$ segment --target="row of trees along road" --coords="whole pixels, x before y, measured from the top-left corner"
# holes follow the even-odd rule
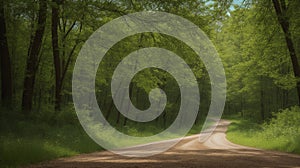
[[[294,105],[299,105],[300,95],[300,74],[298,57],[300,48],[300,23],[299,10],[300,2],[296,0],[259,0],[245,1],[240,4],[235,4],[231,1],[201,1],[197,0],[177,1],[168,0],[164,1],[155,0],[151,1],[118,0],[114,1],[98,0],[39,0],[35,1],[19,0],[6,1],[1,0],[0,16],[1,84],[1,101],[3,106],[18,111],[22,111],[25,116],[44,115],[52,108],[54,112],[53,117],[72,107],[71,83],[72,71],[78,53],[82,45],[97,28],[113,19],[128,13],[147,10],[158,10],[176,14],[185,17],[200,27],[211,38],[217,49],[225,67],[228,85],[227,100],[225,113],[240,113],[245,117],[252,117],[264,120],[271,116],[271,112]],[[124,57],[135,50],[145,47],[161,47],[171,50],[180,56],[189,64],[198,80],[201,97],[201,104],[199,118],[205,115],[210,103],[210,87],[209,78],[202,63],[191,49],[183,43],[173,38],[162,34],[150,33],[143,33],[128,37],[114,46],[106,55],[98,70],[96,81],[96,92],[99,103],[107,119],[114,123],[126,125],[128,120],[117,111],[113,104],[110,91],[110,83],[113,70]],[[138,74],[132,81],[130,88],[131,97],[133,104],[142,109],[149,107],[148,92],[155,87],[162,87],[168,95],[168,104],[164,112],[155,122],[161,122],[164,127],[171,123],[179,108],[180,97],[179,90],[175,80],[169,74],[157,69],[147,69]]]

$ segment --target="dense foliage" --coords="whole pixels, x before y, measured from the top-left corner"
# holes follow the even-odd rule
[[[274,117],[270,121],[260,125],[252,121],[246,120],[236,120],[231,124],[227,133],[227,138],[232,142],[244,145],[258,148],[265,149],[277,150],[285,152],[290,152],[300,154],[300,146],[299,142],[300,134],[299,118],[300,119],[299,111],[300,113],[298,105],[297,107],[292,107],[288,109],[283,110],[278,113],[273,113]]]
[[[77,56],[82,46],[89,36],[101,26],[118,17],[130,13],[141,11],[162,11],[172,13],[186,18],[201,28],[213,42],[221,57],[226,71],[227,85],[227,100],[224,115],[237,115],[245,119],[251,119],[250,126],[254,123],[269,123],[262,126],[254,124],[258,131],[262,131],[266,138],[281,136],[284,140],[288,137],[288,142],[295,141],[295,147],[289,151],[299,148],[297,138],[299,139],[299,107],[287,109],[292,106],[299,105],[300,87],[300,71],[299,67],[300,43],[300,0],[248,0],[241,2],[230,0],[223,1],[217,0],[163,0],[153,0],[149,1],[141,0],[68,0],[0,0],[1,88],[1,143],[10,148],[0,149],[0,154],[6,153],[6,164],[12,164],[13,158],[20,146],[24,147],[23,151],[29,150],[23,146],[33,145],[37,155],[42,157],[35,160],[31,158],[21,160],[16,164],[23,164],[63,156],[67,156],[100,149],[87,136],[80,127],[72,102],[72,73]],[[138,109],[147,109],[150,105],[148,94],[151,89],[159,87],[163,89],[167,95],[168,103],[163,113],[155,120],[145,123],[139,123],[129,120],[120,113],[114,105],[110,91],[110,85],[113,72],[120,61],[130,53],[139,49],[149,47],[161,47],[176,53],[190,66],[198,81],[201,98],[199,113],[192,133],[198,132],[210,106],[210,80],[204,65],[191,48],[177,39],[163,34],[153,33],[141,33],[126,38],[113,46],[105,56],[98,69],[96,80],[96,94],[99,105],[104,115],[111,125],[128,134],[139,136],[148,136],[159,132],[171,125],[178,112],[180,105],[180,91],[175,79],[169,74],[159,69],[149,68],[138,73],[133,79],[130,86],[130,99]],[[79,138],[67,145],[64,141],[70,141],[74,136]],[[50,148],[59,152],[48,153]],[[246,135],[258,133],[250,130]],[[240,126],[247,130],[251,127]],[[46,148],[46,152],[37,150]],[[82,148],[82,143],[89,144]]]

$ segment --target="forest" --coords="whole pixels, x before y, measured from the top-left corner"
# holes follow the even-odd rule
[[[228,139],[236,143],[250,146],[300,154],[300,69],[299,65],[300,45],[300,1],[295,0],[166,0],[42,0],[0,0],[1,98],[0,166],[15,166],[26,165],[56,158],[97,151],[104,149],[93,141],[82,128],[78,120],[74,107],[72,95],[72,76],[77,57],[82,47],[89,37],[100,27],[117,18],[130,13],[145,11],[159,11],[178,15],[192,22],[205,32],[215,47],[225,69],[227,86],[226,102],[222,118],[234,121],[229,128]],[[172,51],[182,58],[192,70],[197,80],[201,96],[199,111],[194,125],[188,135],[200,132],[211,103],[211,85],[207,70],[203,62],[191,48],[183,42],[169,35],[149,32],[145,32],[126,37],[109,49],[98,68],[95,83],[95,91],[98,103],[105,118],[114,128],[129,135],[146,136],[157,134],[171,125],[178,114],[181,98],[177,81],[168,73],[156,68],[150,68],[140,71],[131,81],[129,91],[131,101],[139,109],[147,109],[150,105],[148,92],[155,88],[161,88],[167,95],[167,104],[162,114],[150,122],[140,123],[129,119],[120,113],[114,104],[111,91],[112,76],[119,63],[129,54],[139,49],[150,47],[158,47]]]

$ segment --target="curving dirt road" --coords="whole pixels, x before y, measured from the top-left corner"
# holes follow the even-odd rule
[[[165,168],[170,167],[174,168],[178,167],[187,168],[218,167],[227,168],[252,168],[256,167],[261,168],[300,168],[300,155],[296,155],[284,153],[263,150],[237,145],[230,142],[226,139],[226,132],[229,122],[221,119],[217,128],[213,133],[208,140],[203,143],[199,143],[198,136],[191,136],[185,138],[175,146],[169,150],[161,154],[149,157],[143,158],[126,157],[117,155],[107,151],[80,155],[69,158],[63,158],[30,166],[31,167],[65,167],[69,168],[80,167],[119,168],[117,167],[126,168],[135,168],[158,167]],[[149,149],[158,148],[168,142],[164,141],[139,147],[137,148],[144,148],[145,150]]]

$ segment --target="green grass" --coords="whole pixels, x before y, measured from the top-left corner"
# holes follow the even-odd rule
[[[231,119],[232,123],[229,127],[227,133],[227,139],[234,143],[252,147],[263,149],[280,151],[293,153],[300,154],[300,129],[298,125],[299,121],[298,119],[299,117],[298,111],[291,112],[288,110],[277,114],[269,123],[259,124],[252,121],[240,119]],[[290,125],[286,124],[290,122]]]
[[[245,121],[234,121],[229,127],[228,131],[227,132],[227,139],[232,142],[237,144],[264,149],[272,150],[276,150],[286,152],[292,152],[299,153],[300,155],[300,151],[295,150],[291,141],[290,138],[281,136],[277,138],[271,139],[266,138],[263,134],[261,130],[257,128],[260,125],[250,124],[249,122]]]
[[[13,119],[9,120],[1,118],[1,128],[0,141],[1,145],[0,152],[0,167],[17,167],[54,159],[61,157],[67,157],[77,155],[83,153],[87,153],[104,150],[100,146],[93,141],[85,132],[76,120],[68,118],[72,115],[68,115],[64,121],[58,123],[65,123],[63,124],[50,124],[39,119],[39,123],[33,120]],[[296,112],[298,109],[287,110],[277,114],[274,119],[268,123],[262,124],[258,124],[252,121],[239,119],[238,117],[230,117],[233,122],[229,127],[227,134],[227,138],[231,141],[238,144],[264,149],[275,150],[300,154],[300,126],[298,125],[300,120],[300,113]],[[135,128],[130,126],[119,128],[125,133],[134,136],[150,136],[160,131],[161,128],[154,127],[155,125],[145,127],[139,126]],[[201,131],[203,122],[198,122],[198,124],[193,126],[187,135],[197,134]],[[65,121],[73,121],[69,123]],[[162,139],[157,139],[158,141]],[[131,142],[135,143],[139,142]]]
[[[73,125],[51,126],[44,124],[28,122],[16,122],[13,128],[2,133],[0,141],[2,146],[0,150],[0,167],[15,167],[22,166],[39,162],[53,159],[61,157],[66,157],[76,155],[82,153],[87,153],[102,150],[102,148],[90,139],[80,126]]]
[[[51,160],[62,157],[69,157],[83,153],[87,153],[104,150],[87,135],[78,122],[61,124],[49,124],[48,122],[44,122],[31,120],[16,119],[4,120],[2,117],[1,124],[0,144],[3,146],[0,149],[0,167],[17,167],[37,163],[43,161]],[[153,127],[141,127],[138,129],[127,127],[122,128],[124,133],[135,136],[149,136],[155,134],[159,128],[155,128],[153,124]],[[201,131],[202,125],[199,123],[193,127],[188,135],[198,133]],[[139,142],[131,142],[135,144]],[[162,139],[157,139],[158,141]]]
[[[12,166],[24,165],[41,161],[46,160],[52,159],[57,157],[70,156],[77,154],[75,151],[62,146],[58,145],[54,142],[45,141],[45,140],[38,138],[4,138],[3,141],[3,147],[4,145],[3,152],[4,154],[1,159],[3,160],[2,166]]]

